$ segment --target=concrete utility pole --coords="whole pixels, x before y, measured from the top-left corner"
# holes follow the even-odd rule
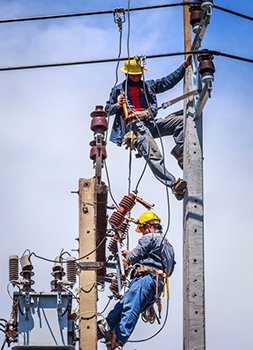
[[[103,275],[105,273],[104,269],[97,270],[100,261],[105,261],[105,237],[107,222],[106,212],[107,206],[107,186],[102,182],[98,185],[96,177],[89,179],[79,179],[79,256],[80,258],[92,252],[92,253],[80,261],[81,268],[79,277],[80,289],[80,304],[79,308],[80,312],[79,322],[80,330],[80,350],[97,350],[97,274]]]
[[[183,327],[183,335],[184,339],[183,350],[205,350],[205,304],[204,281],[204,238],[203,215],[203,165],[202,142],[202,113],[198,119],[194,120],[194,114],[195,102],[193,97],[186,100],[184,108],[185,143],[184,148],[184,178],[188,184],[188,194],[184,200],[184,239],[183,254],[184,258],[183,291],[184,300],[183,311],[184,316]],[[198,79],[198,72],[196,58],[196,54],[193,58],[192,66],[186,69],[184,84],[184,93],[199,88]],[[184,5],[184,21],[185,51],[191,51],[191,31],[189,7]]]

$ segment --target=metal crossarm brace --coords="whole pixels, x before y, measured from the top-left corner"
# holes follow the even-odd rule
[[[206,103],[209,97],[212,97],[210,96],[212,89],[212,82],[211,80],[206,82],[195,107],[194,114],[194,120],[198,119],[201,114]]]

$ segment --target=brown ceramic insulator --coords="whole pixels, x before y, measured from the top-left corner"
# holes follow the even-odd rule
[[[131,211],[131,210],[135,204],[135,200],[136,196],[134,194],[130,193],[129,195],[123,197],[123,198],[119,204],[120,207],[124,207],[127,211],[127,212]]]
[[[110,251],[114,254],[116,254],[118,251],[117,240],[118,242],[118,236],[116,235],[113,237],[112,237],[109,243],[108,247],[109,251]]]
[[[201,8],[201,4],[192,4],[189,9],[190,13],[190,24],[192,25],[196,25],[194,24],[199,23],[203,15],[203,10]]]
[[[199,72],[202,76],[205,73],[212,73],[212,75],[215,71],[214,65],[212,61],[213,59],[213,55],[209,53],[202,53],[202,54],[197,57],[199,58],[197,58],[200,63],[199,66]]]
[[[98,116],[99,117],[94,117],[92,120],[90,129],[93,131],[95,131],[99,129],[99,130],[106,131],[108,130],[108,124],[106,118]]]
[[[125,221],[119,226],[118,230],[124,235],[127,235],[128,231],[130,226],[127,221]]]
[[[95,108],[95,111],[91,112],[90,116],[93,118],[96,117],[101,117],[105,118],[109,115],[108,114],[107,112],[103,110],[103,106],[99,105],[98,104]]]
[[[90,151],[90,159],[95,160],[96,160],[96,146],[93,146]],[[107,157],[107,155],[106,150],[104,146],[102,146],[102,160],[106,159]]]
[[[125,219],[123,214],[118,211],[115,211],[111,216],[110,220],[109,218],[109,223],[114,227],[116,228],[120,226],[124,220]]]
[[[118,294],[119,293],[118,286],[116,283],[112,283],[109,287],[110,291],[114,294]]]
[[[96,140],[93,140],[88,144],[92,147],[96,146]],[[102,140],[102,146],[106,146],[107,144],[108,143],[104,140]]]

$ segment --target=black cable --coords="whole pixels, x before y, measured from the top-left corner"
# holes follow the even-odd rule
[[[7,320],[2,318],[0,318],[0,322],[1,321],[7,322]]]
[[[213,5],[213,8],[229,13],[243,18],[246,19],[253,21],[253,17],[252,17],[245,15],[242,14],[228,9],[226,9],[222,7],[215,5]]]
[[[106,238],[106,236],[103,237],[103,238],[96,248],[84,256],[79,258],[77,258],[74,260],[72,261],[79,261],[85,258],[90,255],[94,252],[102,245]],[[43,257],[40,256],[33,252],[32,252],[29,257],[29,258],[33,255],[37,258],[50,262],[57,263],[60,261],[53,260]],[[65,262],[63,259],[62,263],[67,263],[67,259]]]
[[[18,22],[29,21],[40,20],[55,19],[64,18],[75,17],[86,16],[95,15],[110,14],[114,13],[114,10],[108,10],[104,11],[100,11],[90,12],[78,13],[70,14],[52,15],[42,16],[30,17],[22,18],[6,19],[0,20],[0,23],[9,23]],[[190,4],[198,3],[198,1],[194,2],[189,1],[189,2],[174,3],[172,4],[157,5],[141,7],[138,7],[129,9],[129,11],[136,11],[154,9],[170,7],[179,6],[192,5]]]
[[[129,59],[127,58],[114,58],[112,59],[105,59],[95,60],[83,61],[71,62],[59,63],[45,64],[37,65],[9,67],[2,67],[1,66],[0,71],[4,71],[21,70],[28,69],[47,68],[67,66],[80,65],[88,64],[107,63],[118,61],[123,61]],[[219,51],[213,50],[208,50],[204,49],[206,50],[196,50],[181,52],[170,53],[151,55],[147,55],[146,57],[147,59],[156,58],[160,58],[176,56],[191,54],[196,54],[207,53],[219,56],[222,56],[251,63],[253,63],[253,59],[251,59],[239,56],[223,53]]]

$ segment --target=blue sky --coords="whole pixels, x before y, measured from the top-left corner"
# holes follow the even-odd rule
[[[77,248],[78,224],[78,197],[70,192],[78,189],[78,178],[93,178],[94,172],[89,155],[90,149],[89,142],[94,138],[90,126],[90,114],[98,104],[103,106],[115,81],[116,63],[4,72],[0,72],[0,149],[0,177],[1,195],[0,202],[1,252],[0,318],[10,318],[11,301],[6,289],[8,282],[8,259],[11,254],[21,255],[27,248],[39,255],[54,259],[63,248],[69,251]],[[203,124],[205,264],[206,308],[206,336],[207,348],[236,350],[240,348],[249,349],[253,341],[252,332],[252,261],[251,257],[253,216],[251,210],[253,163],[252,119],[253,99],[253,64],[220,57],[213,58],[216,70],[213,92],[204,109]],[[0,24],[0,67],[89,60],[104,58],[114,58],[118,56],[119,32],[111,14],[98,16],[18,23]],[[182,7],[135,12],[131,12],[130,54],[148,55],[184,51]],[[169,343],[174,350],[182,349],[182,326],[183,322],[182,305],[182,204],[170,195],[171,224],[168,236],[175,249],[177,263],[175,271],[170,280],[170,311],[166,327],[155,339],[148,342],[125,345],[124,350],[147,350]],[[213,16],[202,43],[202,47],[253,59],[252,38],[253,22],[213,9]],[[67,13],[110,10],[122,6],[126,9],[128,1],[33,1],[9,1],[1,0],[0,5],[1,18],[12,18]],[[118,203],[128,191],[128,152],[108,142],[107,148],[108,158],[107,163],[114,197]],[[167,205],[165,189],[147,169],[139,188],[140,197],[155,204],[155,212],[161,217],[165,227],[167,220]],[[170,73],[183,62],[183,57],[177,57],[151,59],[147,61],[146,79],[158,78]],[[49,263],[33,258],[36,291],[49,291],[52,267]],[[214,4],[236,11],[253,16],[253,6],[251,1],[230,1],[226,0]],[[169,152],[174,145],[170,138],[164,138],[167,168],[177,177],[184,176]],[[131,339],[145,338],[160,328],[156,325],[147,325],[140,321]],[[183,85],[181,81],[174,89],[158,96],[159,104],[182,94]],[[144,164],[143,159],[133,159],[132,185],[134,189]],[[162,4],[167,1],[132,1],[131,7]],[[123,25],[122,56],[127,56],[127,23]],[[102,310],[107,300],[107,292],[101,293],[98,309]],[[137,204],[132,211],[132,216],[138,218],[144,208]],[[138,237],[132,227],[130,239],[130,248],[136,244]],[[180,103],[160,113],[161,117],[182,107]],[[119,80],[124,79],[123,74],[119,72]],[[0,345],[4,338],[0,333]],[[106,347],[100,343],[99,350]],[[103,171],[103,181],[107,181]]]

